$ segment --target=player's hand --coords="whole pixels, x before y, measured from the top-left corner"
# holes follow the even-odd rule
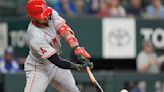
[[[93,64],[94,63],[90,62],[89,58],[92,57],[90,55],[84,48],[80,47],[75,47],[74,50],[74,52],[77,57],[79,63],[83,65],[82,66],[86,68],[88,65],[90,69],[93,69]]]
[[[81,72],[85,71],[86,70],[86,66],[85,68],[82,64],[76,64],[76,69]]]
[[[87,66],[91,69],[93,69],[93,63],[89,61],[85,62],[84,64],[82,64],[84,68],[85,66],[85,70]]]
[[[93,69],[94,66],[92,62],[88,59],[80,59],[82,60],[78,60],[78,64],[79,62],[84,68],[85,66],[85,70],[87,66],[91,69]]]
[[[78,59],[81,59],[79,60],[83,59],[87,58],[87,59],[91,58],[90,54],[82,47],[77,46],[73,48],[74,50],[74,52]]]
[[[70,64],[71,69],[73,70],[77,70],[81,72],[86,70],[86,66],[85,68],[82,64],[78,64],[71,62],[69,62]]]
[[[81,72],[83,71],[87,71],[86,70],[87,65],[90,69],[93,69],[93,63],[91,62],[86,63],[88,64],[76,64],[76,69]]]

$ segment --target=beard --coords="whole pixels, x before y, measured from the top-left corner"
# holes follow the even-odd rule
[[[48,26],[48,22],[41,22],[43,23],[36,21],[35,22],[40,25]]]
[[[46,23],[41,23],[42,25],[47,26],[48,26],[48,22]]]

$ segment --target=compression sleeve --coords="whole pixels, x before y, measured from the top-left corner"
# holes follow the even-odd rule
[[[77,68],[76,64],[68,60],[62,58],[56,54],[55,54],[48,58],[49,61],[61,68],[65,69],[69,69],[76,70],[77,69],[76,66]]]

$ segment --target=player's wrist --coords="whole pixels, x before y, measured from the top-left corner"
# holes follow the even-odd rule
[[[76,69],[81,72],[83,71],[83,66],[81,64],[77,64]]]
[[[77,65],[74,63],[70,62],[70,69],[72,70],[76,70],[77,69]]]
[[[70,62],[70,68],[71,70],[75,70],[82,71],[83,66],[80,64],[76,64],[72,62]]]
[[[87,59],[91,58],[90,54],[82,47],[78,46],[74,46],[73,49],[74,53],[77,57],[78,58],[83,59]]]
[[[79,47],[81,46],[77,45],[73,47],[73,51],[74,51]]]
[[[75,46],[79,45],[78,40],[74,35],[70,35],[72,36],[67,36],[66,39],[67,44],[71,47],[73,48]]]

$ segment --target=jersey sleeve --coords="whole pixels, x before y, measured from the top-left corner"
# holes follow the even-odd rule
[[[65,20],[60,16],[59,15],[55,10],[53,10],[52,15],[53,20],[55,28],[58,34],[61,35],[62,32],[67,30],[68,31],[72,32],[71,33],[71,34],[75,34],[74,33],[71,28],[67,25]]]
[[[65,19],[64,19],[54,10],[53,9],[52,16],[54,23],[54,25],[56,30],[63,24],[65,23]]]
[[[57,52],[56,51],[52,46],[51,48],[51,45],[46,41],[47,40],[42,38],[40,39],[34,39],[30,41],[30,47],[34,55],[38,57],[39,58],[43,59],[44,60],[50,57]]]

